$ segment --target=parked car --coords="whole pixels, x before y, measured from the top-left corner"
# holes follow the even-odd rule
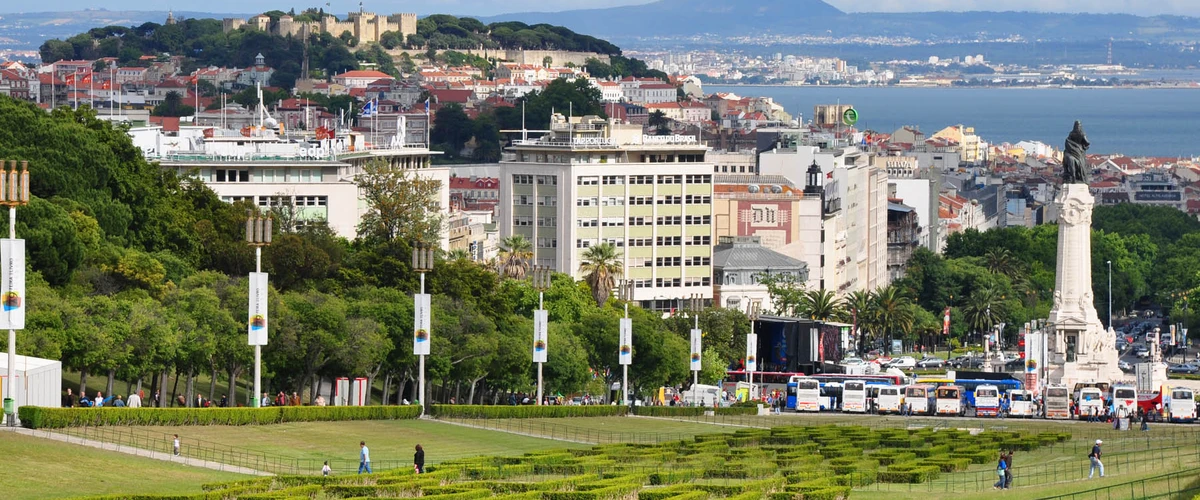
[[[983,367],[985,359],[981,357],[967,357],[961,361],[954,364],[953,367],[961,369],[965,368],[968,369],[979,369]]]
[[[1119,369],[1124,372],[1128,373],[1134,371],[1132,366],[1128,361],[1121,360],[1118,364]]]
[[[1171,373],[1196,374],[1200,369],[1195,363],[1183,363],[1179,364],[1173,364],[1168,367],[1168,371]]]
[[[1137,357],[1140,358],[1149,358],[1149,349],[1144,345],[1138,345],[1134,350]]]
[[[933,357],[927,358],[921,360],[916,363],[917,368],[929,369],[934,368],[938,369],[943,368],[947,365],[946,361],[940,358]]]
[[[917,365],[917,361],[912,356],[902,356],[893,359],[885,365],[890,368],[897,368],[902,370],[915,368]]]
[[[844,365],[861,365],[865,363],[861,358],[853,357],[842,359],[841,364]]]

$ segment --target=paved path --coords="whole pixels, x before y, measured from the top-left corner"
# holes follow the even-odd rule
[[[470,424],[463,422],[452,421],[433,418],[428,418],[427,421],[457,426],[498,432],[502,432],[529,437],[580,444],[594,445],[599,443],[595,441],[576,440],[559,437],[553,437],[542,434],[499,428],[495,428],[482,425]]]
[[[210,469],[220,471],[259,476],[269,476],[273,474],[242,467],[211,461],[173,455],[169,453],[147,450],[113,443],[109,443],[41,430],[36,430],[17,427],[0,427],[0,431],[12,432],[38,438],[48,439],[100,449],[122,453],[190,466]]]

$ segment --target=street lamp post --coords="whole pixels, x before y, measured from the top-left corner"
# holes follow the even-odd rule
[[[745,362],[745,367],[750,385],[750,394],[748,394],[748,400],[753,400],[755,386],[753,380],[753,375],[757,368],[757,359],[758,355],[757,342],[757,335],[754,333],[755,323],[758,317],[758,312],[753,303],[747,300],[748,315],[750,323],[750,332],[747,336],[747,348]]]
[[[537,365],[537,405],[542,405],[544,392],[543,377],[543,365],[547,359],[548,341],[548,314],[544,307],[544,291],[550,287],[552,272],[550,266],[533,266],[530,274],[534,288],[538,291],[539,305],[538,309],[534,311],[534,327],[533,360]]]
[[[1112,315],[1112,271],[1111,260],[1106,261],[1108,270],[1108,327],[1113,330]]]
[[[417,397],[421,408],[421,416],[425,415],[427,406],[426,395],[425,368],[425,357],[430,354],[431,337],[430,333],[431,313],[430,315],[431,298],[425,291],[425,274],[433,269],[434,261],[434,246],[424,243],[418,242],[413,245],[412,262],[412,270],[420,274],[420,293],[414,295],[414,354],[418,356],[419,360],[418,391]]]
[[[248,321],[248,343],[254,346],[254,381],[251,407],[260,407],[262,390],[261,385],[261,349],[268,341],[268,274],[261,272],[262,247],[272,244],[272,218],[262,216],[252,209],[247,211],[247,218],[245,228],[245,241],[255,249],[255,272],[250,274],[248,282],[249,288]]]
[[[690,368],[693,374],[693,384],[692,388],[693,396],[693,402],[698,401],[698,396],[696,392],[696,387],[698,384],[698,375],[702,369],[702,332],[699,327],[699,316],[704,306],[703,297],[698,294],[694,294],[688,298],[689,308],[693,317],[693,328],[690,332]]]
[[[621,299],[624,303],[624,317],[620,320],[619,335],[619,363],[622,367],[622,383],[619,404],[623,406],[628,405],[628,368],[632,361],[632,322],[628,316],[629,302],[633,300],[633,281],[624,279],[620,287]]]
[[[21,170],[17,171],[17,160],[9,161],[9,171],[3,170],[4,164],[0,159],[0,205],[7,206],[9,211],[9,239],[0,240],[0,299],[3,312],[0,316],[0,327],[8,327],[7,362],[7,382],[3,404],[9,427],[15,426],[17,417],[16,350],[16,329],[24,329],[26,305],[25,299],[25,261],[24,240],[15,239],[16,207],[27,205],[30,199],[28,161],[21,161]]]

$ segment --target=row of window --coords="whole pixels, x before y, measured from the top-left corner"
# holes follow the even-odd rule
[[[656,287],[660,287],[701,286],[711,286],[711,278],[707,277],[698,277],[685,279],[677,278],[656,278],[654,282]]]
[[[577,206],[583,207],[596,206],[623,206],[625,203],[625,197],[605,197],[601,198],[595,197],[584,197],[582,198],[576,198]]]
[[[528,174],[513,174],[512,179],[513,184],[531,185],[535,183],[539,185],[557,185],[557,176],[552,176],[538,175],[536,176]]]
[[[532,205],[535,199],[538,206],[557,206],[557,196],[543,196],[521,195],[515,195],[514,205]]]
[[[694,174],[692,175],[635,175],[627,177],[630,185],[649,185],[657,183],[661,185],[670,184],[710,184],[713,176],[706,174]],[[579,176],[576,181],[578,186],[592,186],[600,184],[609,185],[621,185],[625,183],[625,176]],[[519,183],[516,177],[533,177],[514,175],[514,183]]]
[[[685,238],[678,236],[661,236],[656,238],[630,238],[628,246],[633,247],[672,246],[682,246],[685,244],[694,246],[703,245],[707,246],[711,244],[711,236],[693,236]]]
[[[688,215],[686,216],[660,216],[656,218],[656,224],[662,226],[679,225],[683,224],[690,225],[706,225],[711,223],[711,216],[707,215],[699,216]],[[634,224],[633,219],[643,219],[643,222],[648,221],[649,217],[644,218],[636,217],[630,217],[630,225],[649,225],[647,224]]]
[[[328,196],[309,195],[311,196],[262,196],[258,197],[257,204],[261,207],[282,207],[290,205],[299,206],[328,206]],[[243,199],[251,200],[254,198],[248,196],[244,197],[229,197],[232,198],[238,198],[238,200]]]

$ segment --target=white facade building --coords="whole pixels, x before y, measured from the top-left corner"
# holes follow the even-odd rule
[[[502,161],[500,199],[497,210],[501,238],[519,233],[534,242],[535,264],[552,266],[555,270],[583,279],[579,268],[588,247],[605,242],[616,246],[624,263],[624,279],[634,282],[633,298],[649,309],[667,310],[681,306],[681,299],[697,295],[706,299],[712,298],[712,165],[706,158],[707,148],[691,136],[643,136],[641,126],[616,123],[592,116],[568,118],[556,114],[552,118],[550,134],[541,138],[514,141],[512,160]]]

